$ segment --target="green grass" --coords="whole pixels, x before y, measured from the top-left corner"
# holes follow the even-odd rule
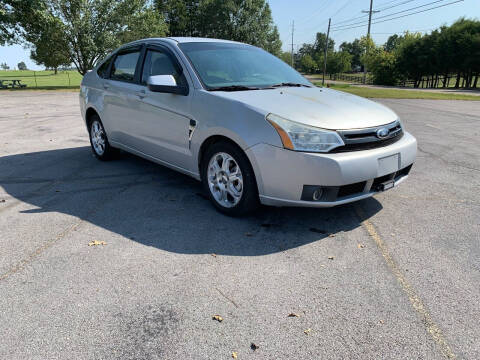
[[[27,70],[23,71],[19,70],[13,71],[7,70],[9,71],[0,71],[0,80],[11,80],[16,79],[21,80],[22,84],[27,84],[27,89],[50,90],[67,90],[69,89],[74,90],[79,88],[82,78],[82,77],[76,70],[68,71],[59,71],[55,76],[54,71],[35,71]]]
[[[406,90],[370,88],[367,87],[353,86],[346,84],[334,84],[329,87],[334,89],[350,93],[356,95],[368,98],[380,98],[403,99],[421,99],[444,100],[459,100],[480,101],[480,96],[463,94],[432,92],[422,91]],[[314,84],[321,87],[321,82],[315,82]]]

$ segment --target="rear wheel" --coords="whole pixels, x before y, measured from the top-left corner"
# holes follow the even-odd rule
[[[97,158],[101,160],[109,160],[113,158],[116,153],[116,149],[111,146],[108,140],[106,132],[100,119],[98,115],[93,115],[90,120],[89,130],[89,134],[92,151]]]
[[[232,216],[240,216],[252,212],[257,208],[259,203],[257,186],[253,170],[246,156],[241,149],[231,143],[225,142],[220,142],[212,145],[207,149],[203,157],[202,166],[202,179],[204,188],[215,207],[224,214]]]

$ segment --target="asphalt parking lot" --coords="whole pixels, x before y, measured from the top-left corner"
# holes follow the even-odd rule
[[[128,154],[108,164],[94,159],[79,112],[77,93],[24,91],[0,93],[0,359],[231,359],[234,351],[240,359],[480,359],[480,102],[411,100],[378,100],[396,111],[419,142],[418,158],[408,180],[397,188],[358,203],[331,209],[264,208],[255,217],[236,219],[220,216],[202,195],[199,182]],[[216,313],[223,317],[222,323],[211,319]],[[94,240],[107,245],[88,246]]]

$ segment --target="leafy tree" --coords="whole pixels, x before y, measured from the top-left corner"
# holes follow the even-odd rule
[[[40,27],[38,33],[26,34],[26,39],[32,44],[31,57],[38,65],[44,65],[46,68],[53,69],[56,75],[60,66],[69,66],[72,62],[69,50],[68,42],[64,35],[64,24],[57,18],[50,16],[45,22],[44,26]]]
[[[17,26],[21,27],[20,35],[25,42],[33,44],[33,47],[45,44],[45,39],[54,37],[61,43],[66,45],[66,50],[71,61],[82,75],[94,66],[98,60],[123,43],[146,37],[166,35],[167,26],[162,17],[151,4],[149,0],[31,0],[27,1],[11,0],[3,0],[10,6],[16,14]],[[55,22],[55,35],[45,29],[45,24],[51,24],[53,18]],[[43,53],[43,49],[34,49],[35,53]],[[55,45],[55,55],[58,50]],[[43,63],[44,56],[40,55]]]
[[[344,51],[349,53],[352,57],[352,61],[351,66],[354,70],[356,69],[360,69],[364,66],[361,60],[362,55],[365,53],[365,49],[362,45],[359,39],[356,39],[352,42],[344,42],[339,46],[340,51]]]
[[[396,70],[396,62],[395,53],[386,51],[383,47],[376,47],[369,50],[369,52],[364,58],[365,63],[367,67],[373,76],[373,80],[375,84],[390,85],[396,85],[398,78]]]
[[[164,17],[169,27],[168,36],[194,36],[220,38],[243,42],[261,47],[275,55],[280,55],[281,49],[281,42],[277,27],[274,25],[269,4],[264,0],[188,0],[184,1],[176,0],[156,0],[156,5],[159,11]]]
[[[11,7],[6,4],[2,1],[0,1],[0,45],[4,45],[7,42],[11,41],[14,37],[14,33],[12,28],[15,22],[14,19]]]
[[[352,56],[348,52],[344,51],[338,52],[330,52],[327,57],[327,71],[330,75],[334,75],[340,73],[347,72],[351,70],[351,64]]]
[[[385,51],[390,52],[395,50],[398,46],[401,40],[401,38],[399,35],[395,34],[390,36],[384,46]]]
[[[282,52],[279,57],[282,60],[286,63],[290,65],[291,65],[291,52]]]
[[[317,64],[314,60],[311,55],[307,54],[301,58],[300,65],[301,71],[305,73],[310,74],[314,73],[318,68]]]
[[[9,70],[10,68],[7,63],[3,62],[5,63],[0,64],[0,67],[4,70]]]
[[[21,61],[23,62],[21,62],[17,64],[18,70],[27,70],[27,66],[26,66],[25,62]]]
[[[324,54],[326,41],[326,34],[324,33],[318,33],[317,32],[315,41],[313,45],[313,49],[315,53],[319,53]],[[328,42],[327,51],[329,52],[333,52],[335,43],[333,39],[329,38]]]

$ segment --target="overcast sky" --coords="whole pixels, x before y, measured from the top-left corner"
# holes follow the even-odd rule
[[[332,31],[331,35],[337,46],[344,41],[351,41],[366,34],[367,30],[366,20],[367,16],[360,11],[369,9],[370,0],[268,0],[272,9],[273,18],[278,27],[283,45],[283,50],[289,50],[291,46],[291,32],[292,20],[295,21],[294,41],[295,49],[305,43],[310,43],[314,41],[316,32],[327,32],[328,18],[332,16],[332,30],[335,25],[339,27],[354,23],[355,28],[337,31]],[[376,43],[383,44],[392,33],[401,33],[406,30],[428,32],[444,24],[449,25],[460,17],[464,17],[480,19],[480,0],[465,0],[460,2],[422,13],[372,25],[372,37]],[[373,16],[374,22],[376,17],[386,16],[376,21],[388,19],[387,15],[394,13],[399,13],[392,16],[400,16],[453,2],[453,0],[374,0],[374,9],[385,9]],[[0,63],[5,62],[12,68],[17,66],[20,61],[24,61],[30,69],[41,69],[29,58],[30,51],[16,44],[16,46],[0,47]],[[436,3],[408,11],[409,9],[432,3]]]

